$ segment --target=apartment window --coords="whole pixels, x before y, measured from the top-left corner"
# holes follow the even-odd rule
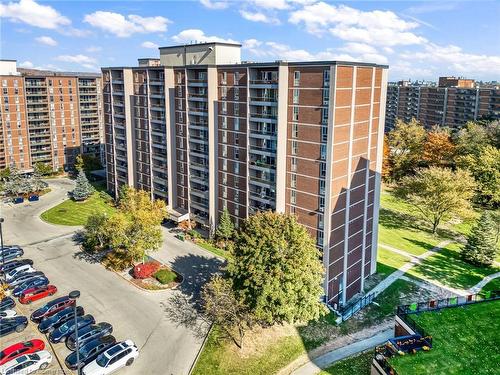
[[[298,121],[299,117],[299,107],[293,107],[293,113],[292,120],[294,121]]]
[[[222,141],[223,143],[227,143],[227,131],[222,131]]]
[[[296,203],[297,192],[295,190],[291,190],[290,201],[290,203],[295,205]]]
[[[225,185],[223,188],[223,194],[222,194],[225,199],[227,198],[227,188]]]
[[[227,129],[227,117],[223,116],[222,119],[222,127],[223,129]]]
[[[239,188],[239,178],[235,177],[234,180],[234,188]]]
[[[237,87],[235,87],[233,88],[234,92],[233,90],[234,96],[234,100],[239,100],[239,88]]]
[[[237,163],[234,163],[234,174],[239,174],[239,163],[235,162]]]
[[[234,214],[235,216],[239,216],[239,208],[236,204],[236,206],[234,210]]]
[[[177,83],[180,84],[182,83],[182,74],[183,73],[179,72],[177,74]]]
[[[294,157],[292,157],[291,160],[291,171],[295,172],[296,170],[297,172],[297,159]]]
[[[222,72],[221,84],[226,84],[227,82],[227,72]]]
[[[234,83],[235,85],[239,84],[240,77],[240,73],[238,72],[234,72]]]
[[[240,149],[236,148],[234,150],[234,158],[235,160],[239,160],[239,150]]]
[[[3,93],[4,95],[8,95],[8,89],[7,88],[3,88]],[[7,97],[6,99],[8,99]]]
[[[328,108],[322,108],[321,110],[322,120],[322,124],[327,124],[328,122]]]
[[[325,197],[324,196],[320,196],[319,199],[319,211],[323,212],[324,210],[325,201]]]
[[[178,97],[182,97],[182,88],[181,86],[177,86],[177,95]]]
[[[323,75],[324,85],[325,87],[329,87],[330,81],[330,71],[329,69],[324,71],[324,77]]]
[[[234,129],[235,131],[239,131],[239,118],[235,118],[233,119],[234,123],[233,123],[234,125]]]
[[[233,110],[235,116],[239,116],[239,105],[238,103],[234,103]]]
[[[223,171],[227,171],[227,159],[223,159],[222,167]]]
[[[295,210],[296,210],[294,206],[290,206],[290,214],[295,214]]]
[[[227,88],[228,87],[225,86],[221,87],[221,97],[222,99],[226,99],[227,97]]]
[[[234,194],[234,202],[239,202],[239,191],[235,191]]]
[[[223,201],[223,209],[227,209],[227,202],[224,198]]]
[[[296,123],[292,123],[292,138],[298,138],[298,124]]]
[[[222,102],[222,113],[225,114],[227,113],[227,102]]]
[[[320,162],[320,177],[325,177],[326,175],[326,163],[322,162]]]
[[[323,229],[324,225],[324,218],[323,214],[318,214],[318,228]]]
[[[225,185],[227,184],[227,173],[223,173],[222,176],[222,184]]]
[[[326,160],[326,144],[321,144],[320,147],[320,159],[322,160]]]
[[[237,147],[239,144],[239,136],[238,134],[234,134],[234,143]]]
[[[324,195],[325,193],[325,180],[320,179],[319,182],[319,193],[320,195]]]
[[[294,71],[294,86],[299,86],[300,80],[300,71]]]
[[[321,127],[321,141],[323,142],[327,142],[328,133],[328,129],[327,126],[323,125]]]
[[[329,103],[329,88],[325,88],[327,89],[323,89],[323,105],[328,105]]]
[[[222,157],[227,157],[227,145],[225,144],[223,145],[222,146]]]
[[[183,114],[185,113],[181,112],[178,112],[179,122],[183,123],[184,122],[183,119]]]
[[[292,155],[297,155],[298,153],[298,142],[294,140],[293,139],[291,146],[291,151]]]
[[[59,87],[60,86],[62,85],[62,81],[60,80],[58,80]]]
[[[290,184],[292,188],[296,188],[297,182],[297,175],[295,174],[291,174],[291,180]]]
[[[299,90],[297,89],[293,89],[293,104],[298,104],[299,102]]]
[[[323,238],[323,233],[322,231],[318,231],[317,234],[317,245],[322,246],[323,246],[323,242],[324,236]]]

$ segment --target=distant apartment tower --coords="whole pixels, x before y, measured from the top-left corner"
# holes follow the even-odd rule
[[[375,272],[380,180],[387,72],[387,67],[373,64],[334,62],[298,62],[240,63],[240,44],[205,43],[192,45],[160,48],[160,66],[156,59],[142,60],[139,67],[102,68],[108,189],[115,193],[125,184],[149,191],[152,198],[165,200],[173,218],[179,221],[190,217],[213,231],[225,207],[236,224],[258,211],[269,210],[297,215],[299,222],[306,226],[322,251],[326,274],[324,287],[327,301],[336,309],[362,291],[366,277]]]
[[[15,61],[1,60],[0,65],[0,75],[2,99],[0,105],[0,169],[14,166],[23,171],[30,171],[38,161],[50,165],[54,170],[71,168],[77,154],[88,154],[101,158],[103,153],[103,134],[100,74],[46,72],[48,71],[26,70],[18,72]]]
[[[500,118],[500,86],[477,86],[474,80],[452,77],[440,77],[438,85],[427,85],[413,84],[407,81],[401,81],[397,83],[388,85],[387,94],[386,117],[386,131],[393,129],[398,118],[406,122],[414,118],[420,121],[425,127],[430,128],[436,125],[460,130],[468,121],[475,121],[483,118],[494,119]]]

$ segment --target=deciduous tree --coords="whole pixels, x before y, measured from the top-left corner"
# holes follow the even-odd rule
[[[84,163],[83,158],[81,154],[78,154],[75,159],[75,163],[74,164],[75,170],[79,172],[83,170],[84,168]]]
[[[314,240],[310,235],[305,227],[298,223],[295,216],[270,212],[261,212],[249,218],[243,223],[236,240],[233,252],[233,258],[229,260],[228,273],[232,281],[237,298],[250,308],[257,320],[270,324],[286,322],[304,322],[318,318],[325,313],[325,307],[319,302],[323,292],[321,285],[323,277],[323,268],[319,259],[320,255]]]
[[[496,231],[495,224],[489,212],[485,211],[481,216],[478,222],[472,229],[470,234],[467,239],[467,244],[462,249],[462,256],[464,260],[474,265],[483,267],[491,265],[494,261],[498,248],[496,242]]]
[[[443,167],[452,166],[455,154],[455,146],[452,142],[449,132],[442,129],[436,128],[427,133],[426,140],[424,146],[423,159],[428,166],[439,166]]]
[[[41,176],[45,176],[50,175],[53,173],[53,169],[51,165],[47,163],[37,162],[34,166],[34,171]]]
[[[470,200],[474,194],[475,182],[473,178],[468,171],[462,170],[453,171],[447,168],[432,167],[424,169],[419,169],[414,176],[405,176],[395,190],[396,195],[405,199],[410,203],[421,217],[431,225],[432,233],[435,233],[442,220],[448,219],[455,215],[465,217],[469,215],[471,209]]]
[[[392,168],[392,175],[393,179],[398,180],[404,176],[413,173],[420,164],[422,160],[422,155],[426,137],[426,133],[424,128],[417,120],[413,119],[408,123],[398,120],[394,129],[388,135],[388,141],[390,149],[390,157]]]

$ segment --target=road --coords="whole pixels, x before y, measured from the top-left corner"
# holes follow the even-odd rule
[[[201,286],[221,265],[221,261],[194,244],[179,241],[165,229],[164,247],[153,256],[171,265],[184,276],[185,280],[178,290],[148,292],[138,289],[113,272],[107,270],[99,264],[75,256],[81,251],[70,235],[78,228],[52,225],[45,223],[38,217],[40,213],[65,199],[67,193],[72,187],[70,180],[61,179],[48,181],[52,190],[37,203],[21,205],[9,206],[2,203],[1,214],[5,219],[4,230],[5,244],[24,244],[25,256],[33,259],[36,268],[43,271],[52,283],[57,285],[62,294],[78,288],[81,292],[80,303],[87,312],[95,316],[97,322],[104,321],[111,323],[114,327],[113,335],[119,340],[132,339],[140,349],[140,355],[134,364],[129,368],[121,370],[119,374],[164,375],[173,374],[178,375],[187,374],[201,345],[201,341],[190,330],[171,321],[164,310],[164,305],[174,293],[197,294]]]

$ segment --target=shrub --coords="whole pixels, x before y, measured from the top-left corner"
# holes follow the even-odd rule
[[[202,235],[200,233],[193,229],[190,230],[186,233],[193,238],[202,238]]]
[[[167,269],[159,269],[154,275],[155,278],[162,284],[167,284],[172,282],[176,280],[177,276],[175,273]]]
[[[151,275],[155,274],[158,270],[160,266],[161,265],[157,262],[147,262],[143,264],[142,263],[135,266],[133,270],[134,277],[138,279],[143,279],[151,277]]]
[[[122,250],[115,250],[108,253],[104,258],[102,264],[107,268],[117,271],[122,271],[129,267],[133,265],[134,260],[132,255],[126,251]]]

